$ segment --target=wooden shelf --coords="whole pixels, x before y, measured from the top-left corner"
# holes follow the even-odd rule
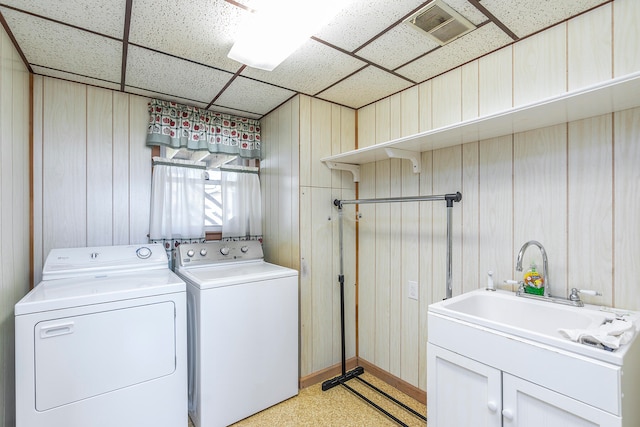
[[[610,113],[640,106],[640,71],[584,88],[486,116],[469,120],[363,148],[323,158],[320,161],[348,164],[364,164],[390,158],[384,149],[391,148],[421,152],[532,130]]]

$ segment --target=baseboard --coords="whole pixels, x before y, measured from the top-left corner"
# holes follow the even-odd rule
[[[359,357],[358,361],[358,365],[364,368],[365,372],[369,373],[421,403],[426,405],[426,392],[411,384],[374,365]]]
[[[357,366],[361,366],[367,372],[404,393],[422,404],[426,404],[426,392],[418,388],[382,369],[372,364],[361,358],[354,357],[346,361],[346,370],[349,371]],[[299,388],[302,389],[340,375],[342,372],[340,363],[300,378],[299,383]]]
[[[341,362],[332,366],[319,371],[313,373],[299,379],[299,388],[302,389],[335,377],[342,374],[342,367]],[[358,358],[354,357],[346,360],[346,370],[349,371],[357,366],[357,359]]]

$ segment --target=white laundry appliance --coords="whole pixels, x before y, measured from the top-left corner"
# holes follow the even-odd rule
[[[15,305],[16,383],[16,427],[116,427],[134,426],[173,427],[187,425],[186,291],[184,282],[168,268],[167,255],[162,245],[123,246],[55,249],[50,252],[43,269],[43,280]]]
[[[187,282],[189,369],[189,413],[196,427],[209,427],[226,426],[298,394],[298,271],[264,262],[261,242],[255,241],[183,244],[179,246],[176,273]]]

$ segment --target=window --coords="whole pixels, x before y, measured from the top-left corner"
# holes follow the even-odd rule
[[[207,163],[207,169],[205,177],[205,194],[203,195],[205,200],[205,232],[210,233],[222,233],[222,201],[221,182],[222,174],[219,168],[224,165],[258,166],[260,161],[243,159],[235,155],[215,154],[204,151],[194,151],[183,148],[177,150],[166,146],[160,146],[159,155],[162,157],[186,160],[200,161]]]
[[[205,180],[205,231],[210,232],[221,232],[222,226],[222,212],[221,173],[220,169],[208,169]]]

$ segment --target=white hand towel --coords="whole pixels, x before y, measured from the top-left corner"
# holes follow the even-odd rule
[[[558,329],[558,332],[570,340],[577,342],[591,344],[600,344],[612,349],[617,349],[622,345],[629,343],[634,336],[633,323],[622,320],[615,319],[611,322],[605,323],[596,328],[588,329]]]

